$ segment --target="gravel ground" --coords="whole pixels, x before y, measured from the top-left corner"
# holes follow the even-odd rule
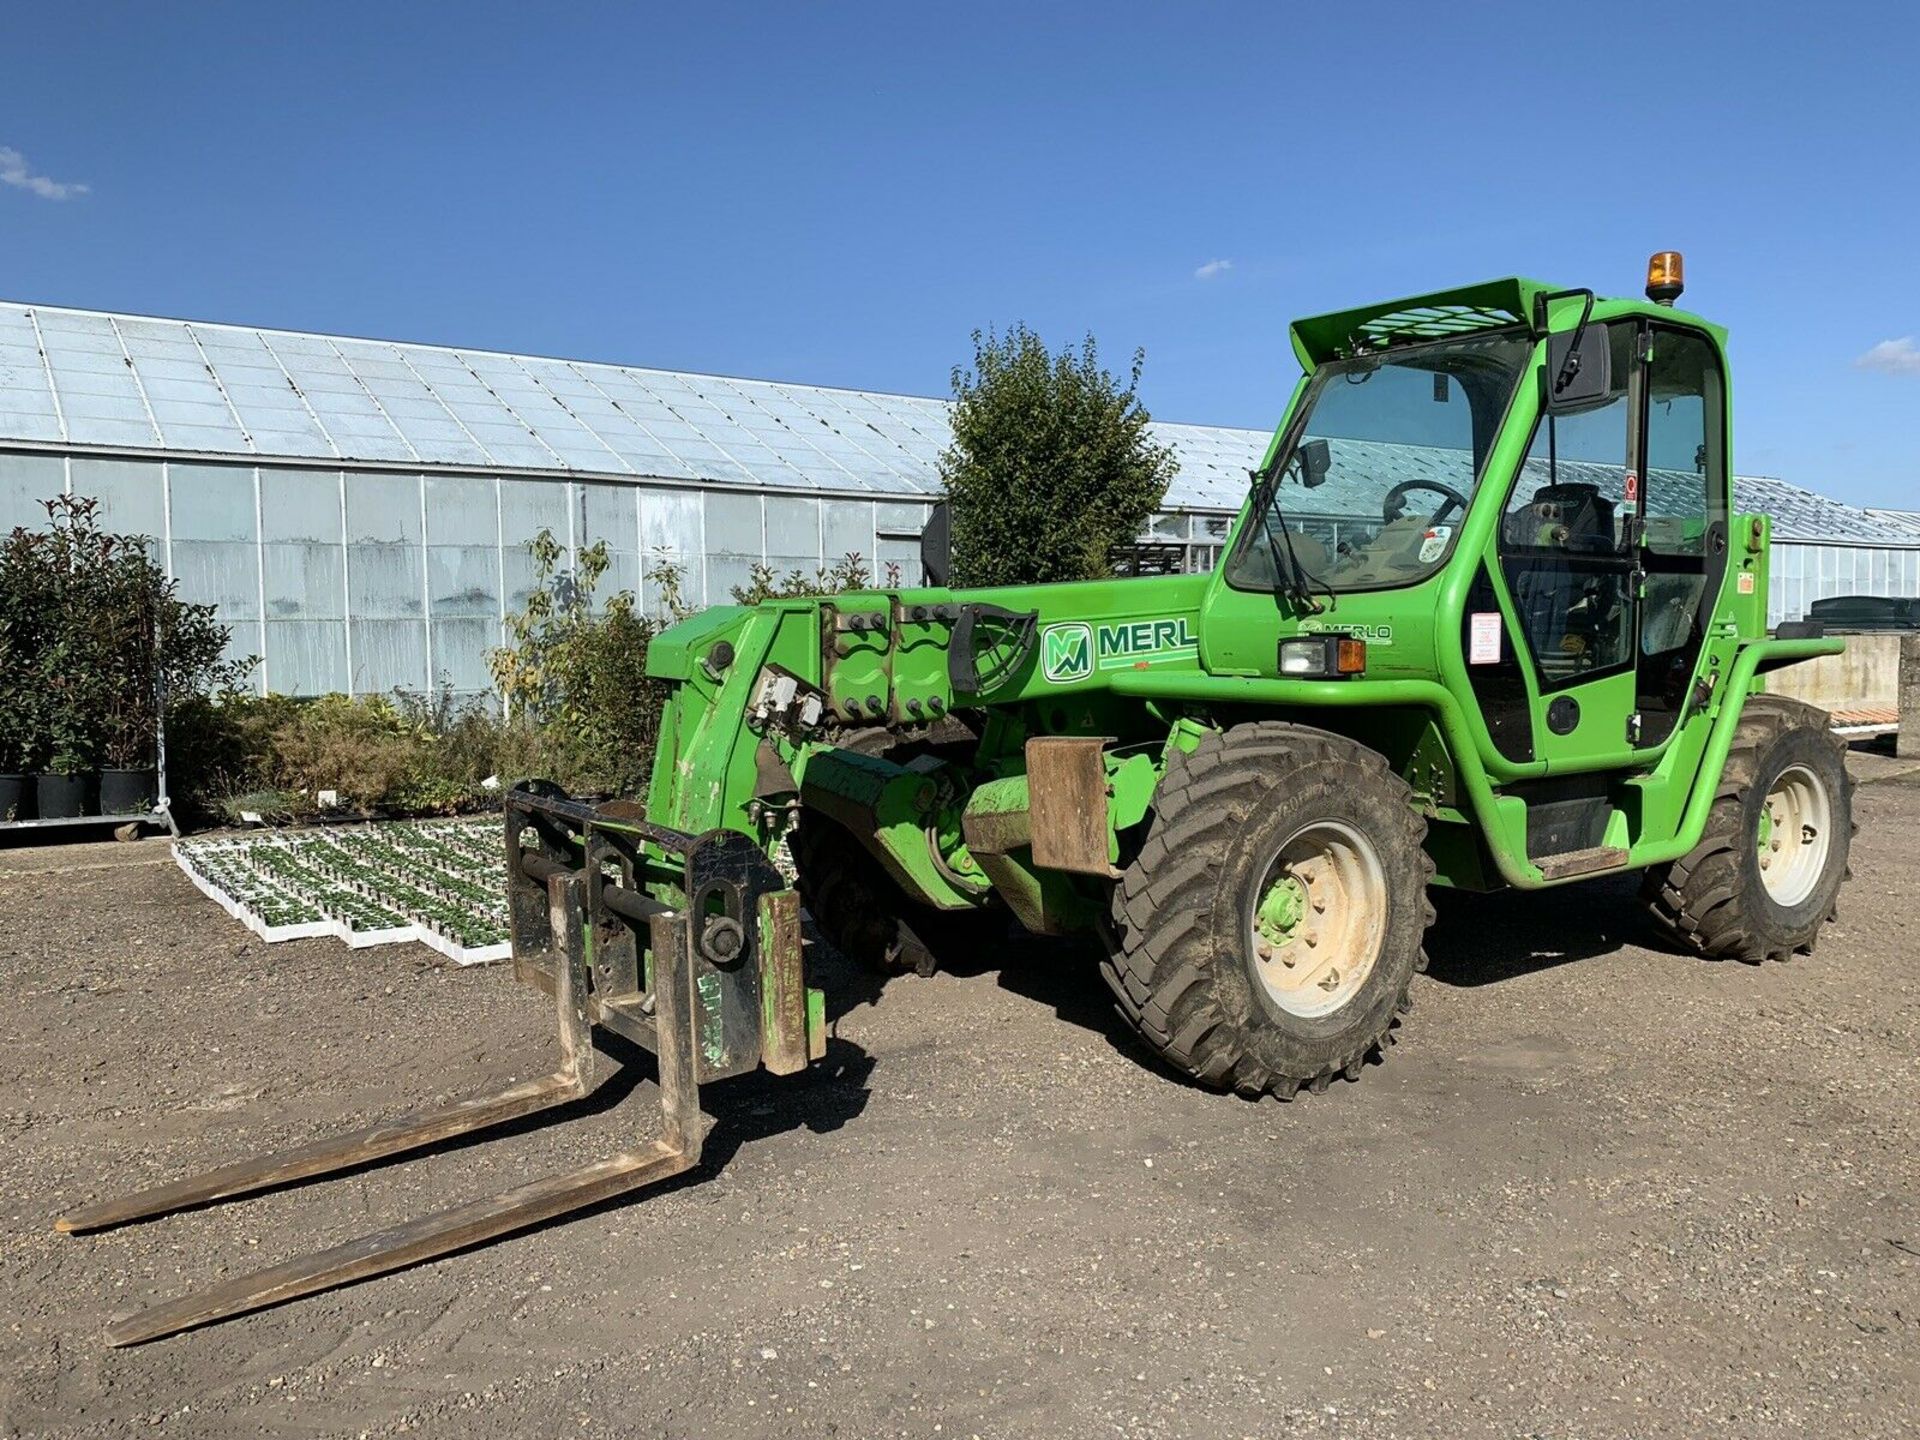
[[[883,1436],[1900,1436],[1920,1425],[1920,1245],[1915,878],[1920,861],[1920,772],[1860,754],[1855,879],[1815,958],[1758,967],[1700,962],[1650,948],[1627,881],[1534,897],[1445,897],[1402,1043],[1359,1082],[1284,1106],[1215,1096],[1158,1074],[1110,1017],[1087,954],[1033,942],[970,972],[872,987],[834,971],[836,1036],[827,1064],[799,1081],[753,1078],[709,1089],[710,1163],[697,1180],[454,1258],[131,1351],[101,1347],[106,1321],[159,1298],[604,1153],[657,1121],[644,1059],[578,1117],[415,1161],[89,1238],[54,1235],[50,1217],[81,1201],[550,1068],[549,1010],[503,968],[460,971],[414,945],[353,952],[330,940],[264,946],[193,891],[158,843],[0,852],[1,1289],[0,1432],[16,1434]]]

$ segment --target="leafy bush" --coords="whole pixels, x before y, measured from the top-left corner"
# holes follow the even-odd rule
[[[1145,354],[1136,350],[1126,386],[1099,365],[1093,338],[1054,357],[1037,334],[1020,324],[1003,337],[974,332],[974,367],[953,370],[952,444],[940,459],[940,475],[951,499],[953,583],[973,586],[1087,579],[1108,575],[1108,548],[1135,540],[1160,503],[1178,466],[1172,451],[1148,437],[1149,416],[1137,395]]]
[[[632,592],[620,591],[596,604],[596,592],[612,558],[603,542],[581,549],[572,572],[559,569],[564,547],[545,529],[528,545],[535,564],[535,585],[523,610],[507,618],[509,643],[489,653],[489,666],[510,716],[502,780],[512,772],[538,773],[580,793],[633,793],[642,788],[650,768],[668,687],[646,676],[647,647],[657,627],[637,612]],[[670,610],[679,610],[676,584],[667,599]]]
[[[218,622],[213,606],[182,602],[143,537],[116,534],[100,527],[95,499],[58,495],[42,503],[49,517],[44,529],[16,528],[0,545],[0,746],[0,769],[46,769],[69,775],[100,767],[143,768],[154,764],[160,695],[188,697],[230,689],[245,679],[255,662],[224,658],[230,632]]]
[[[490,798],[485,782],[496,774],[505,747],[503,725],[482,700],[459,705],[449,692],[436,697],[328,695],[309,700],[232,694],[216,698],[202,697],[174,708],[169,730],[175,799],[189,817],[237,820],[248,810],[271,822],[321,814],[320,793],[332,790],[347,811],[441,814],[472,808]]]

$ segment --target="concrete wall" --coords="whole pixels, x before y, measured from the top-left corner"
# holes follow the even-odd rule
[[[1764,677],[1768,692],[1801,699],[1830,711],[1873,709],[1897,710],[1900,702],[1902,634],[1896,632],[1845,636],[1848,648],[1840,655],[1823,657],[1771,672]]]

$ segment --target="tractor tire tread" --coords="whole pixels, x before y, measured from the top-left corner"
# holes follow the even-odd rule
[[[1355,765],[1404,807],[1407,839],[1419,855],[1421,880],[1431,880],[1435,866],[1424,850],[1425,820],[1414,807],[1411,789],[1378,753],[1342,736],[1289,722],[1259,721],[1207,733],[1192,751],[1173,753],[1153,805],[1150,832],[1114,888],[1105,930],[1109,943],[1101,969],[1120,1013],[1171,1066],[1200,1083],[1254,1097],[1267,1094],[1289,1101],[1302,1089],[1322,1094],[1336,1076],[1352,1080],[1392,1041],[1392,1030],[1411,1003],[1404,977],[1377,1033],[1365,1035],[1306,1074],[1282,1074],[1250,1051],[1242,1021],[1225,1013],[1210,981],[1216,958],[1208,932],[1216,901],[1222,836],[1246,811],[1295,776],[1338,764]],[[1423,890],[1417,915],[1422,929],[1433,921],[1433,907]],[[1419,947],[1412,971],[1426,969],[1426,951]]]

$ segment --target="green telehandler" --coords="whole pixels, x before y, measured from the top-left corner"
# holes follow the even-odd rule
[[[692,1169],[702,1152],[701,1087],[751,1070],[798,1073],[827,1050],[822,993],[808,984],[801,913],[846,957],[887,970],[929,972],[949,947],[986,946],[1012,922],[1038,934],[1098,936],[1104,979],[1120,1012],[1171,1068],[1221,1090],[1286,1098],[1353,1078],[1393,1040],[1432,916],[1429,887],[1535,889],[1640,871],[1651,916],[1679,946],[1752,962],[1812,949],[1845,877],[1852,825],[1843,747],[1817,709],[1762,693],[1765,672],[1842,648],[1805,624],[1767,633],[1769,521],[1731,512],[1729,391],[1722,330],[1678,309],[1679,256],[1655,256],[1644,302],[1511,278],[1304,319],[1290,329],[1302,376],[1214,572],[987,590],[948,589],[938,515],[925,552],[931,586],[709,609],[656,637],[648,666],[672,687],[646,799],[589,805],[536,782],[507,797],[505,832],[515,970],[555,997],[559,1066],[540,1080],[66,1214],[59,1228],[89,1231],[343,1169],[568,1103],[592,1087],[596,1025],[655,1053],[664,1126],[635,1150],[151,1308],[113,1326],[110,1342],[137,1342],[453,1251]],[[797,881],[775,864],[786,844]]]

